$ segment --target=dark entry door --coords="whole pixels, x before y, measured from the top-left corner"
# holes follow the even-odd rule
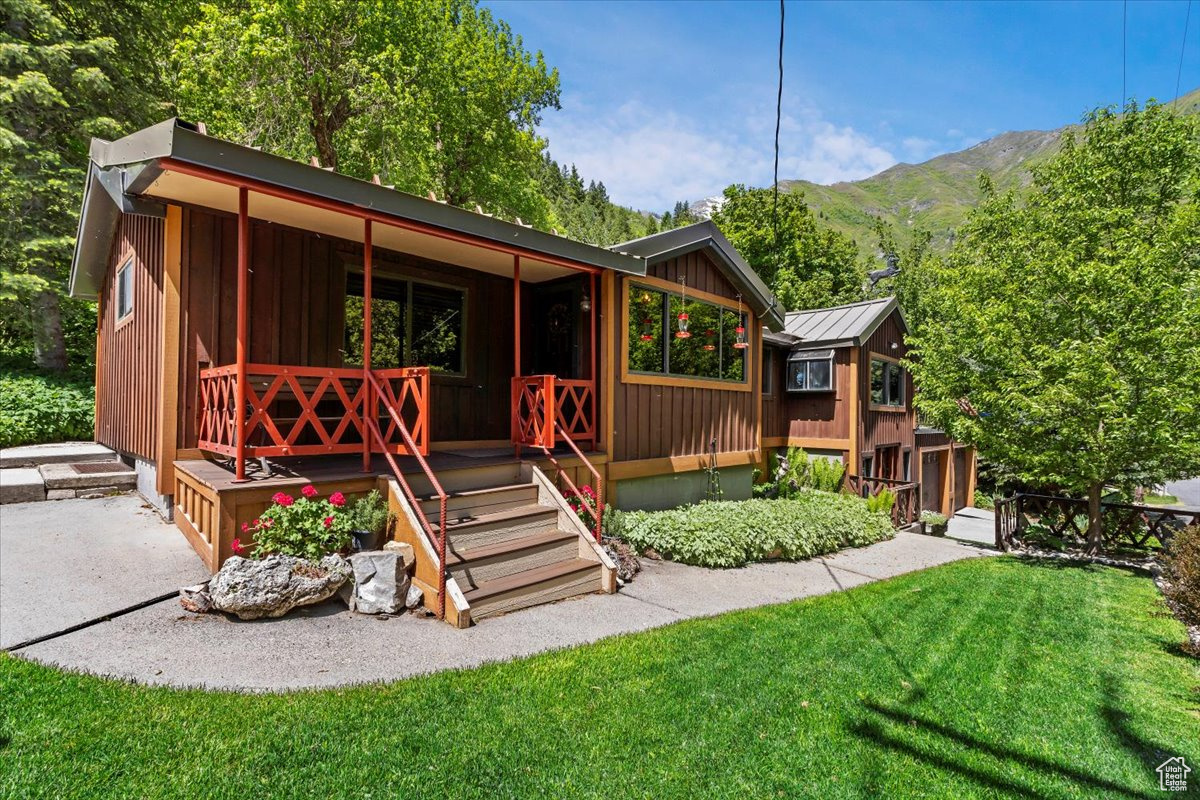
[[[896,480],[900,479],[899,450],[899,445],[876,447],[876,476],[882,478],[890,480]]]
[[[942,501],[941,497],[942,481],[939,452],[924,452],[921,457],[921,510],[928,510],[940,513],[942,509]]]
[[[582,378],[582,334],[584,326],[581,322],[581,291],[577,281],[538,287],[534,290],[533,328],[531,332],[533,339],[533,374],[552,374],[560,378],[573,379]]]

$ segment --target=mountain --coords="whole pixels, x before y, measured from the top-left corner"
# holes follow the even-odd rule
[[[865,253],[874,250],[873,217],[881,217],[892,225],[903,244],[905,231],[921,228],[932,232],[935,247],[945,247],[952,241],[953,233],[981,198],[978,180],[979,173],[988,172],[998,189],[1018,188],[1029,183],[1031,167],[1056,151],[1067,126],[1053,131],[1025,131],[1004,133],[962,151],[941,155],[919,164],[898,164],[873,176],[856,181],[822,185],[800,180],[780,181],[781,188],[791,191],[803,191],[808,204],[826,225],[852,237]],[[1200,88],[1178,98],[1177,106],[1186,113],[1200,113]]]

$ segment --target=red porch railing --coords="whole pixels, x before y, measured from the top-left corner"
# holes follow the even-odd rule
[[[885,489],[891,491],[896,498],[892,508],[892,522],[895,527],[911,524],[918,519],[920,512],[919,484],[895,479],[877,478],[847,474],[846,479],[850,491],[863,497],[876,495]]]
[[[258,364],[247,364],[246,374],[244,422],[245,454],[247,458],[328,454],[362,453],[367,437],[364,421],[379,404],[367,405],[368,393],[361,368],[330,368]],[[381,429],[381,441],[371,443],[375,451],[398,455],[429,454],[429,368],[422,367],[371,371],[379,386],[386,427]],[[200,370],[198,448],[229,457],[237,457],[237,390],[236,367],[225,366]],[[391,412],[406,426],[412,444],[404,439]]]
[[[555,468],[557,476],[593,519],[593,537],[599,542],[601,538],[603,510],[603,486],[600,474],[576,444],[575,439],[589,440],[594,447],[596,439],[594,382],[581,380],[558,380],[554,375],[518,376],[512,379],[512,437],[515,446],[539,449]],[[559,440],[564,441],[592,476],[596,489],[595,508],[587,501],[553,454],[553,450]]]

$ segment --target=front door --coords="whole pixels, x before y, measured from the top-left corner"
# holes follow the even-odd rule
[[[586,327],[581,318],[581,284],[577,279],[564,282],[557,282],[547,286],[539,286],[534,289],[532,370],[525,370],[526,374],[551,374],[564,379],[582,378],[583,331]]]
[[[876,448],[876,477],[891,480],[900,480],[899,445],[881,446]]]

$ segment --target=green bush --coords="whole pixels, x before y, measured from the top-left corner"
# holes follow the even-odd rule
[[[1168,582],[1162,589],[1166,597],[1173,602],[1181,620],[1188,625],[1200,625],[1200,525],[1192,525],[1174,534],[1168,544],[1163,562],[1164,576]],[[1200,656],[1200,652],[1189,643],[1184,648],[1193,655]]]
[[[773,557],[798,560],[836,551],[845,547],[865,545],[893,537],[893,530],[887,515],[869,512],[865,501],[850,495],[819,492],[808,492],[791,499],[756,499],[734,502],[704,503],[668,511],[652,512],[611,512],[608,518],[610,534],[626,541],[639,552],[651,548],[666,558],[688,564],[709,567],[735,567]]]
[[[366,495],[348,504],[345,512],[348,530],[367,531],[377,534],[385,532],[389,519],[389,513],[387,504],[377,490],[373,490]]]
[[[33,373],[6,372],[0,375],[0,447],[74,440],[92,440],[94,431],[94,390],[90,382],[83,380],[49,376]]]
[[[891,490],[884,488],[874,495],[867,497],[866,502],[867,506],[870,511],[886,515],[890,515],[896,501],[896,496]]]
[[[838,492],[843,488],[845,468],[840,461],[822,457],[810,459],[806,451],[800,448],[790,447],[785,455],[775,453],[775,468],[769,480],[754,487],[754,497],[777,497],[788,498],[796,496],[807,490],[815,490],[827,492]]]

